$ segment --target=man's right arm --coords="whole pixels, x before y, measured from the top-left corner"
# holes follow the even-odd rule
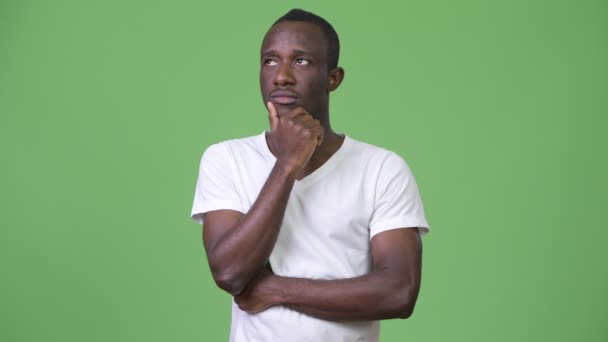
[[[249,211],[245,214],[232,210],[220,210],[210,211],[204,214],[203,240],[212,275],[218,286],[233,295],[238,295],[266,264],[276,241],[289,197],[298,173],[311,157],[317,145],[321,143],[323,133],[320,123],[303,110],[296,110],[279,119],[274,106],[269,102],[269,113],[271,129],[271,141],[277,160],[269,176]]]
[[[269,257],[276,240],[283,217],[288,199],[296,177],[284,166],[276,163],[257,199],[249,211],[245,214],[231,210],[219,210],[207,212],[204,216],[203,240],[212,274],[218,286],[224,290],[234,295],[238,294],[265,264]]]

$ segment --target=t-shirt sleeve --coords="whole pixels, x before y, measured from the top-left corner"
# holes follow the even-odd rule
[[[210,211],[224,209],[229,209],[243,212],[239,194],[235,183],[233,165],[230,154],[227,147],[220,143],[210,146],[204,153],[201,159],[191,215],[192,219],[199,224],[203,224],[203,214]]]
[[[395,154],[391,153],[384,161],[381,167],[378,179],[376,190],[374,210],[370,224],[370,239],[375,235],[381,232],[393,229],[418,227],[421,235],[426,235],[430,227],[425,217],[424,210],[418,187],[416,183],[413,175],[407,164],[402,158]]]

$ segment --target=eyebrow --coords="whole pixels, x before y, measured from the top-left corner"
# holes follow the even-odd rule
[[[294,49],[293,51],[292,49],[292,53],[298,55],[310,55],[312,54],[308,52],[303,50],[298,49]],[[262,55],[276,55],[278,54],[276,50],[272,49],[271,50],[267,50],[262,53]]]

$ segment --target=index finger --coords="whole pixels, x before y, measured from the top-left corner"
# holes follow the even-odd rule
[[[270,100],[268,103],[267,101],[267,108],[269,112],[269,118],[271,131],[275,131],[278,125],[278,114],[274,105]]]

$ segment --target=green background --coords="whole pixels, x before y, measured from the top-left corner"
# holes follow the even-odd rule
[[[413,318],[382,322],[381,341],[607,341],[608,267],[606,208],[608,81],[608,3],[604,1],[377,1],[373,2],[285,1],[34,1],[0,0],[0,144],[1,148],[0,207],[0,341],[227,341],[230,321],[230,297],[214,286],[202,249],[200,227],[189,219],[200,156],[208,145],[226,139],[259,134],[268,124],[258,89],[259,45],[270,23],[292,7],[301,7],[326,17],[340,33],[346,80],[332,98],[333,128],[352,137],[394,150],[406,158],[419,183],[432,231],[424,241],[423,283]]]

